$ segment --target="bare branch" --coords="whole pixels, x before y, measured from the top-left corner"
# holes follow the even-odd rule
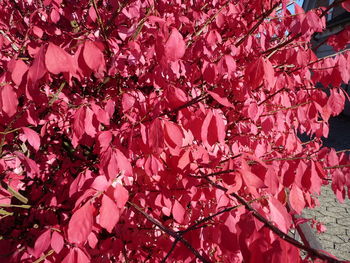
[[[159,228],[164,232],[170,236],[171,236],[177,240],[178,240],[184,244],[195,256],[197,258],[203,262],[208,263],[212,262],[210,261],[203,256],[194,248],[193,248],[191,244],[179,234],[174,231],[173,230],[166,227],[160,222],[145,212],[138,206],[132,202],[128,201],[127,203],[132,207],[138,212],[142,214],[147,220],[151,222]]]
[[[295,239],[291,237],[272,224],[272,223],[263,216],[256,210],[246,201],[241,197],[235,193],[231,193],[230,195],[237,199],[242,205],[244,205],[247,210],[252,212],[252,215],[256,218],[261,222],[264,223],[264,226],[267,227],[273,232],[281,238],[292,245],[307,252],[311,255],[320,259],[327,260],[327,262],[334,263],[338,263],[342,262],[317,250],[306,246]],[[226,188],[220,185],[215,183],[208,178],[206,176],[204,179],[208,181],[209,183],[210,184],[216,188],[226,192],[227,190]]]

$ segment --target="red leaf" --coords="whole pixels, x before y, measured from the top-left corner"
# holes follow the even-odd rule
[[[71,249],[70,248],[69,252],[63,260],[62,263],[77,263],[75,252],[75,248]]]
[[[46,74],[47,70],[45,64],[45,50],[44,46],[41,46],[39,50],[36,54],[34,58],[34,61],[32,65],[29,69],[28,72],[28,78],[31,82],[32,85],[35,86],[38,80],[39,80]]]
[[[117,203],[117,207],[120,209],[124,208],[125,205],[128,200],[129,196],[129,194],[127,190],[120,184],[116,184],[114,192],[114,196],[115,200]]]
[[[239,169],[239,170],[242,175],[243,180],[247,186],[255,188],[260,188],[265,187],[265,185],[263,181],[256,175],[247,170]]]
[[[82,244],[86,241],[88,237],[91,232],[93,223],[93,214],[95,209],[94,209],[93,205],[89,202],[87,202],[87,203],[77,210],[72,216],[69,222],[68,227],[68,238],[69,242],[78,244]]]
[[[40,147],[40,138],[38,134],[33,130],[29,128],[25,127],[22,127],[22,129],[29,143],[34,149],[38,151]]]
[[[263,81],[265,82],[267,86],[271,86],[274,82],[274,70],[272,65],[269,60],[265,59],[261,57],[261,58],[254,62],[248,66],[246,72],[246,76],[250,83],[253,88],[254,89],[258,87]]]
[[[185,41],[184,41],[182,36],[177,29],[173,28],[169,37],[165,44],[164,48],[165,56],[169,61],[175,61],[183,57],[185,53],[186,45]]]
[[[98,243],[98,240],[95,234],[93,233],[95,232],[91,232],[88,238],[88,242],[90,247],[93,248],[95,248]]]
[[[216,140],[217,142],[217,137],[213,138],[213,131],[209,131],[209,126],[211,123],[213,116],[213,114],[211,110],[210,109],[207,113],[202,125],[201,130],[201,138],[204,144],[208,144],[208,143],[212,145]],[[209,143],[209,138],[211,138],[210,142]]]
[[[99,224],[104,228],[110,233],[111,233],[114,227],[117,223],[119,221],[120,213],[116,203],[106,195],[104,194],[102,198],[101,206],[99,212],[100,210],[100,213]]]
[[[90,136],[94,138],[97,132],[96,133],[96,129],[93,124],[93,119],[95,115],[93,111],[88,107],[86,107],[85,110],[85,119],[84,121],[85,133]]]
[[[15,152],[15,154],[21,161],[25,167],[27,171],[27,175],[31,178],[33,179],[36,175],[40,175],[40,170],[36,162],[33,160],[25,156],[23,153],[19,152]]]
[[[213,114],[215,120],[215,124],[213,125],[213,129],[214,127],[216,128],[217,140],[222,144],[226,143],[225,142],[226,132],[225,133],[226,128],[224,120],[220,111],[214,109]],[[212,123],[209,128],[209,130],[212,126]],[[213,119],[212,122],[214,121]]]
[[[132,176],[133,173],[132,168],[132,167],[129,161],[126,157],[120,150],[116,149],[115,152],[115,156],[119,170],[123,172],[125,176]]]
[[[350,1],[348,0],[341,3],[341,4],[343,8],[349,12],[350,12]]]
[[[58,254],[59,254],[62,249],[64,245],[64,240],[61,234],[60,235],[57,231],[53,231],[51,239],[51,246],[54,251]]]
[[[330,96],[327,104],[328,106],[331,110],[333,116],[340,114],[343,110],[344,109],[345,99],[344,95],[339,93],[334,89],[331,90],[331,94]]]
[[[95,10],[93,6],[92,5],[89,9],[88,14],[89,12],[89,16],[91,20],[91,21],[95,22],[97,18],[97,15]]]
[[[47,250],[50,244],[51,230],[49,229],[47,230],[39,236],[40,237],[36,240],[34,248],[33,255],[37,258],[44,252]]]
[[[0,92],[1,100],[0,102],[1,110],[6,113],[9,117],[12,117],[17,111],[18,102],[17,95],[14,89],[14,88],[9,85],[4,85],[6,86],[0,87]]]
[[[69,252],[65,258],[63,259],[62,263],[89,263],[90,261],[90,259],[88,257],[80,248],[74,247],[74,248],[69,250]]]
[[[302,210],[304,209],[306,204],[304,198],[302,190],[297,186],[294,184],[293,183],[289,196],[289,201],[292,208],[299,214],[301,214]]]
[[[214,92],[210,91],[207,91],[207,93],[211,95],[217,102],[224,106],[233,108],[232,102],[231,104],[228,99],[224,97],[222,97],[218,94]]]
[[[172,208],[172,213],[174,218],[177,222],[181,224],[184,220],[185,212],[185,210],[181,204],[180,204],[176,199]]]
[[[183,135],[181,128],[176,124],[172,122],[168,121],[164,121],[164,125],[165,131],[164,135],[167,143],[168,143],[170,147],[175,148],[176,146],[178,147],[182,147]]]
[[[292,220],[292,219],[289,213],[287,212],[286,207],[281,204],[278,200],[271,196],[269,199],[270,216],[271,218],[274,222],[283,232],[287,233],[291,224]]]
[[[89,263],[90,261],[89,257],[79,248],[76,248],[76,250],[77,258],[76,263]]]
[[[14,66],[12,70],[11,77],[14,83],[18,86],[21,84],[24,74],[27,72],[29,67],[21,60],[16,60],[14,64]]]
[[[85,132],[85,123],[86,111],[85,107],[80,107],[82,108],[78,109],[74,115],[73,130],[73,138],[72,143],[75,148],[77,146],[80,139],[81,139]]]
[[[53,8],[50,14],[51,21],[54,23],[57,23],[60,19],[60,15],[58,11],[54,8]]]
[[[157,117],[152,123],[149,128],[148,142],[150,149],[152,149],[153,152],[158,154],[162,152],[163,150],[164,139],[163,130],[160,120]]]
[[[58,46],[50,42],[47,49],[45,56],[45,61],[46,67],[50,73],[54,74],[58,74],[64,72],[71,72],[72,70],[73,61],[71,57],[68,53]]]
[[[83,55],[85,62],[90,69],[96,72],[102,73],[103,70],[105,70],[105,62],[103,53],[100,48],[100,47],[96,45],[91,41],[86,41],[84,45]]]

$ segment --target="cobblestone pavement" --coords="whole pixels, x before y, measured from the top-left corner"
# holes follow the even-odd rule
[[[304,216],[308,218],[313,218],[321,222],[326,226],[327,230],[325,233],[315,235],[321,243],[323,249],[328,252],[343,260],[350,260],[350,200],[346,198],[344,204],[339,203],[329,185],[322,188],[321,196],[319,197],[320,207],[310,210],[305,211]],[[342,115],[330,120],[330,133],[328,138],[324,140],[324,145],[340,150],[350,149],[350,117]]]
[[[342,204],[338,202],[330,186],[327,186],[322,188],[321,196],[319,197],[320,207],[310,210],[306,210],[303,215],[307,218],[313,218],[322,223],[326,226],[327,229],[326,233],[316,234],[317,239],[319,240],[322,246],[322,249],[334,255],[340,259],[345,260],[350,260],[350,200],[346,199],[344,203]]]

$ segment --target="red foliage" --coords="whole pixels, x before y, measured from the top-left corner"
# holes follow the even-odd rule
[[[346,53],[318,60],[308,44],[312,35],[325,29],[325,20],[321,10],[304,11],[296,5],[296,15],[291,15],[286,6],[288,1],[262,0],[225,1],[81,0],[7,1],[0,1],[0,127],[1,219],[0,262],[165,262],[168,258],[180,262],[238,262],[301,262],[300,248],[322,261],[332,258],[326,253],[311,249],[285,234],[299,223],[292,218],[306,207],[313,208],[317,202],[315,195],[320,193],[322,186],[332,179],[332,188],[340,201],[350,194],[350,163],[347,155],[322,147],[321,136],[328,137],[328,118],[340,113],[344,106],[345,94],[338,86],[349,81],[350,56]],[[308,134],[312,140],[302,143],[297,137],[297,132]],[[317,88],[315,83],[323,83],[323,88]]]

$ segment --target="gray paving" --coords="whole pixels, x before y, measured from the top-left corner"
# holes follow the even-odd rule
[[[324,223],[327,229],[326,233],[318,234],[317,232],[316,236],[320,242],[323,249],[339,258],[343,260],[350,260],[350,200],[347,198],[343,204],[338,202],[330,186],[330,185],[322,188],[321,196],[319,197],[320,207],[310,210],[306,210],[303,215],[308,218],[313,218],[320,222]],[[338,150],[350,149],[350,116],[341,115],[331,119],[330,122],[330,133],[328,138],[324,140],[325,146],[332,147]]]
[[[322,223],[327,227],[327,231],[323,233],[316,233],[316,236],[320,242],[324,250],[334,255],[340,259],[345,260],[350,260],[350,200],[346,199],[344,203],[342,204],[338,202],[330,186],[326,186],[322,188],[321,196],[319,198],[320,206],[315,209],[309,210],[304,211],[304,217],[308,218],[312,218]]]

